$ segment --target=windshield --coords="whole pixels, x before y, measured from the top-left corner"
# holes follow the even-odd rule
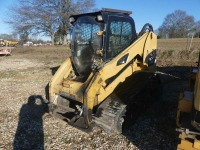
[[[72,48],[71,46],[72,52],[72,59],[77,71],[79,74],[80,75],[86,76],[90,74],[91,70],[91,65],[92,65],[95,53],[95,51],[101,47],[101,39],[98,37],[97,39],[97,32],[101,30],[99,23],[95,21],[94,17],[87,16],[83,16],[83,17],[78,18],[74,26],[72,34]]]

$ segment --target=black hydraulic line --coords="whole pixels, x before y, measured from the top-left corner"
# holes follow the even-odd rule
[[[148,31],[149,32],[153,32],[153,26],[151,24],[147,23],[143,26],[143,27],[139,33],[138,37],[142,36],[144,33]]]

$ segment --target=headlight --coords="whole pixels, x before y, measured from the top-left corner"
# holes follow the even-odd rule
[[[103,21],[103,19],[102,15],[97,15],[97,20],[99,21]]]
[[[70,24],[71,23],[75,22],[75,18],[74,17],[70,17],[69,20]]]

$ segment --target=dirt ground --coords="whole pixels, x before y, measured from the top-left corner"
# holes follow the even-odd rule
[[[65,59],[69,57],[69,49],[62,46],[58,47],[53,47],[17,48],[12,50],[12,56],[0,57],[0,142],[0,149],[4,150],[11,149],[35,149],[39,150],[62,149],[131,149],[153,150],[160,149],[176,149],[178,135],[175,131],[175,120],[178,96],[179,91],[182,86],[187,86],[187,76],[180,80],[169,77],[162,76],[163,84],[159,92],[158,101],[152,104],[145,112],[141,111],[136,119],[132,122],[130,126],[124,130],[122,135],[116,135],[107,133],[97,127],[92,132],[88,134],[70,126],[65,122],[50,116],[45,112],[46,108],[41,104],[37,102],[46,96],[44,90],[46,85],[52,77],[52,68],[60,65]],[[182,62],[184,56],[180,56],[181,60],[177,60],[177,56],[171,56],[177,53],[176,51],[167,52],[161,49],[158,53],[158,62],[159,70],[172,73],[181,68],[182,69],[178,76],[182,77],[183,72],[186,74],[191,64],[195,65],[196,57],[196,51],[190,52],[191,53],[195,53],[182,64],[176,62]]]

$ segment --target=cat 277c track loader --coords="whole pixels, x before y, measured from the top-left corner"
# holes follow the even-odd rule
[[[53,113],[62,115],[69,124],[82,129],[89,129],[95,124],[108,131],[120,133],[122,132],[122,125],[124,121],[124,117],[127,110],[130,109],[129,100],[122,101],[118,95],[121,91],[125,91],[122,97],[126,97],[126,90],[129,85],[135,85],[137,91],[139,91],[139,83],[144,83],[145,80],[149,80],[153,73],[148,72],[155,72],[157,41],[157,37],[153,32],[153,27],[149,24],[145,24],[141,31],[137,36],[134,21],[130,16],[131,12],[127,11],[110,9],[102,9],[101,11],[83,14],[73,15],[70,18],[70,22],[73,26],[72,37],[70,46],[71,50],[71,57],[64,62],[57,71],[49,83],[47,98],[50,101],[49,106],[49,111]],[[135,81],[130,80],[131,76]]]

